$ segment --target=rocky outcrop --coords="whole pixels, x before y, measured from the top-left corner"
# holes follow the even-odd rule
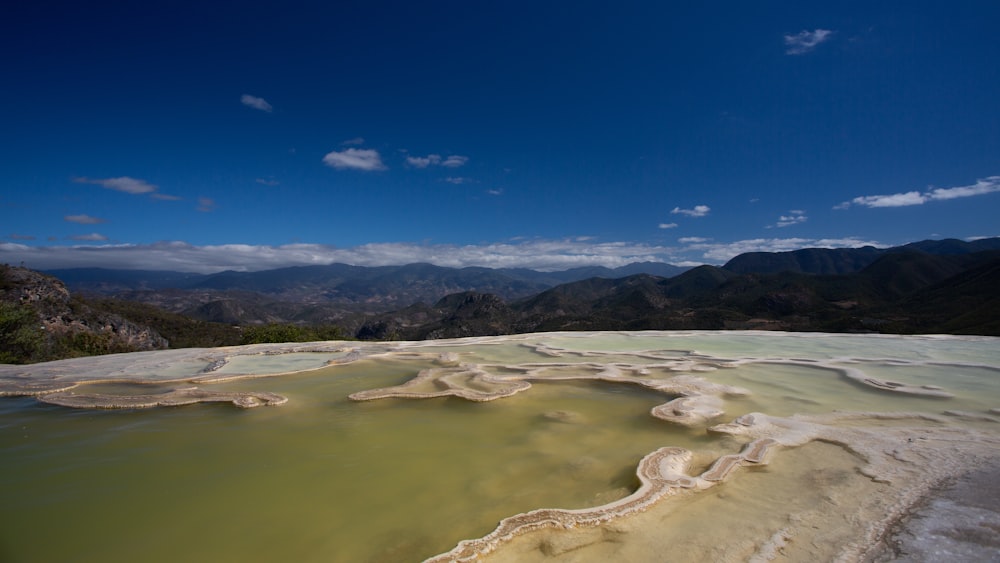
[[[116,314],[101,311],[72,296],[64,284],[58,279],[29,269],[4,265],[0,269],[0,301],[12,310],[31,311],[37,319],[35,323],[22,323],[21,330],[40,331],[35,340],[38,344],[30,358],[22,358],[21,361],[35,361],[64,356],[87,355],[103,353],[154,350],[168,348],[169,342],[152,328],[132,322]]]
[[[0,271],[0,299],[9,302],[17,302],[39,306],[47,304],[67,303],[70,298],[70,293],[63,283],[55,278],[26,268],[3,265]]]

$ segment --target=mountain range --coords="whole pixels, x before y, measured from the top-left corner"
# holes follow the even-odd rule
[[[945,332],[1000,335],[1000,237],[969,242],[952,239],[923,241],[892,248],[810,249],[772,253],[746,253],[723,265],[688,268],[659,263],[633,264],[620,269],[582,268],[560,272],[538,272],[524,269],[446,268],[428,264],[364,267],[340,264],[286,268],[257,272],[223,272],[207,275],[170,272],[79,269],[48,271],[74,291],[147,303],[200,320],[244,325],[265,323],[336,324],[355,337],[420,339],[551,330],[684,329],[765,329],[918,333]]]
[[[252,272],[227,271],[206,275],[167,271],[117,270],[95,268],[51,270],[45,272],[63,281],[72,291],[139,301],[204,320],[235,323],[258,322],[332,322],[348,314],[385,312],[421,303],[434,303],[449,294],[468,291],[493,294],[507,300],[523,298],[560,284],[595,277],[617,278],[640,273],[669,277],[685,272],[687,268],[661,263],[648,262],[630,264],[621,268],[586,267],[554,272],[541,272],[528,269],[450,268],[421,263],[398,266],[365,267],[342,264],[294,267]]]

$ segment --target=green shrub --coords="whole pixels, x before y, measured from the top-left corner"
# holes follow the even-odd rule
[[[33,309],[28,306],[6,302],[0,302],[0,363],[27,363],[41,359],[44,354],[46,336]]]
[[[295,342],[306,342],[332,340],[343,340],[345,336],[341,328],[335,325],[303,326],[273,323],[267,325],[243,327],[241,343],[246,344]]]

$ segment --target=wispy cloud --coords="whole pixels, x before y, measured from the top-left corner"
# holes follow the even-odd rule
[[[441,166],[452,168],[455,168],[463,166],[468,162],[469,158],[466,156],[455,155],[451,155],[441,162]]]
[[[932,200],[948,200],[958,198],[989,194],[1000,191],[1000,176],[992,176],[984,179],[980,179],[973,185],[948,188],[935,188],[929,191],[929,198]]]
[[[710,211],[710,207],[706,205],[697,205],[691,209],[683,209],[676,207],[670,212],[673,214],[681,214],[693,217],[705,217]]]
[[[181,197],[166,194],[159,192],[158,186],[141,179],[124,176],[123,177],[105,178],[100,178],[96,179],[84,177],[76,177],[71,180],[76,183],[98,185],[113,190],[134,195],[147,195],[153,199],[171,201],[181,200]]]
[[[357,145],[362,145],[365,143],[365,139],[362,137],[356,137],[351,139],[346,140],[341,143],[342,146]]]
[[[204,197],[198,197],[198,206],[196,207],[197,211],[206,213],[214,211],[216,206],[216,202],[212,198]]]
[[[910,192],[884,195],[862,196],[856,197],[849,201],[837,205],[833,209],[847,209],[853,204],[872,208],[885,207],[898,207],[916,205],[921,205],[928,200],[921,192],[915,191]]]
[[[431,154],[425,157],[407,156],[406,161],[407,164],[416,168],[426,168],[432,165],[441,163],[441,156],[436,154]]]
[[[424,157],[416,156],[406,156],[406,163],[410,166],[417,168],[425,168],[438,165],[450,168],[457,168],[463,166],[468,162],[469,158],[465,156],[457,155],[451,155],[447,157],[443,157],[438,154],[430,154]]]
[[[890,207],[899,207],[919,205],[934,201],[939,201],[990,194],[991,193],[1000,192],[1000,176],[991,176],[986,178],[977,180],[975,184],[948,188],[933,188],[923,192],[915,191],[883,195],[860,196],[837,205],[833,209],[846,209],[853,205],[875,208]]]
[[[91,216],[84,214],[80,214],[78,215],[70,215],[64,216],[64,221],[80,224],[96,224],[105,223],[107,220],[100,218]]]
[[[243,94],[240,99],[241,103],[246,106],[259,110],[272,113],[273,109],[272,105],[262,98],[247,94]]]
[[[486,190],[487,194],[495,196],[499,196],[503,194],[504,190],[501,188],[495,188]]]
[[[443,180],[446,182],[457,185],[467,184],[473,181],[469,178],[461,177],[448,177]]]
[[[808,218],[803,210],[790,210],[788,215],[782,215],[773,227],[781,228],[799,224],[806,222]],[[772,226],[768,226],[770,229]]]
[[[677,228],[679,225],[676,223],[660,223],[658,226],[659,229],[670,229]]]
[[[262,185],[270,187],[274,187],[280,185],[278,181],[273,179],[257,178],[255,182]]]
[[[183,199],[181,197],[157,192],[149,194],[151,198],[154,199],[166,201],[179,201]]]
[[[323,163],[335,169],[349,169],[367,171],[377,171],[386,169],[377,150],[371,149],[363,149],[349,148],[342,151],[333,151],[325,155],[323,159]]]
[[[27,235],[12,233],[7,238],[14,240],[36,240],[36,237],[32,235]]]
[[[143,180],[125,176],[121,177],[98,179],[93,179],[85,177],[77,177],[72,180],[77,183],[100,185],[105,188],[136,195],[141,194],[149,194],[157,191],[158,187]]]
[[[830,39],[833,33],[831,30],[820,29],[816,29],[812,31],[804,30],[794,35],[788,34],[784,35],[784,41],[786,48],[786,54],[793,55],[799,55],[808,53],[812,51],[820,44]]]
[[[77,235],[71,236],[70,239],[76,241],[85,241],[102,242],[107,240],[107,237],[98,233],[89,233],[91,234]]]

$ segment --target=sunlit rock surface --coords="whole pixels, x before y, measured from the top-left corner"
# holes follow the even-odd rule
[[[941,336],[904,337],[742,332],[638,332],[634,333],[555,333],[418,342],[330,342],[161,351],[77,359],[26,366],[0,365],[0,423],[8,434],[0,443],[4,460],[21,455],[73,465],[59,455],[61,425],[87,423],[69,413],[90,409],[126,409],[105,417],[146,417],[165,434],[171,424],[192,424],[203,430],[162,443],[176,452],[164,462],[184,474],[190,447],[225,449],[244,433],[261,449],[255,483],[278,473],[286,500],[272,499],[267,511],[287,510],[294,525],[281,532],[254,528],[253,510],[220,513],[223,519],[244,520],[239,542],[206,532],[202,542],[178,537],[158,557],[213,557],[206,545],[223,545],[216,557],[264,556],[273,544],[298,546],[289,556],[302,561],[356,560],[647,561],[892,560],[901,544],[892,539],[912,509],[941,484],[1000,462],[1000,339]],[[607,483],[562,501],[575,506],[533,505],[529,485],[564,474],[560,484]],[[32,509],[25,508],[0,541],[15,556],[32,552]],[[434,488],[418,475],[446,475],[457,458],[487,456],[492,449],[501,457],[480,474],[461,471]],[[387,487],[377,479],[386,463],[399,471],[396,480],[425,492],[372,500],[362,496]],[[127,560],[128,544],[118,553],[106,549],[127,533],[104,526],[84,533],[80,546],[96,535],[104,560]],[[302,452],[345,445],[322,456],[284,456],[279,469],[268,469],[268,451],[287,447],[282,441],[301,443]],[[0,478],[30,484],[45,460],[0,468]],[[408,453],[380,450],[387,430],[365,429],[391,417],[401,417],[392,431]],[[651,444],[636,462],[610,461],[625,442]],[[127,437],[134,427],[101,418],[105,442]],[[645,401],[645,411],[605,418],[619,396],[623,402]],[[220,477],[212,494],[220,501],[245,494]],[[242,407],[273,406],[231,419],[213,401]],[[439,523],[423,505],[455,507]],[[338,526],[326,523],[355,512],[368,515]],[[33,442],[31,428],[52,424],[50,433]],[[389,525],[389,514],[410,514],[408,524]],[[320,490],[344,480],[353,482],[342,492]],[[447,437],[452,430],[474,436],[477,443]],[[70,473],[56,482],[67,491],[75,490]],[[49,498],[56,485],[39,485],[38,498]],[[129,460],[129,448],[99,454]],[[165,502],[163,521],[180,526]],[[74,409],[38,412],[38,403]],[[570,405],[555,404],[561,395],[580,397]],[[584,441],[585,454],[571,452],[572,441]],[[12,505],[29,507],[30,490]],[[53,546],[49,558],[69,557]],[[358,463],[373,463],[349,478]],[[327,436],[322,423],[340,430]],[[498,418],[478,422],[479,412]],[[332,494],[329,504],[310,502]],[[357,489],[359,505],[348,504]]]

